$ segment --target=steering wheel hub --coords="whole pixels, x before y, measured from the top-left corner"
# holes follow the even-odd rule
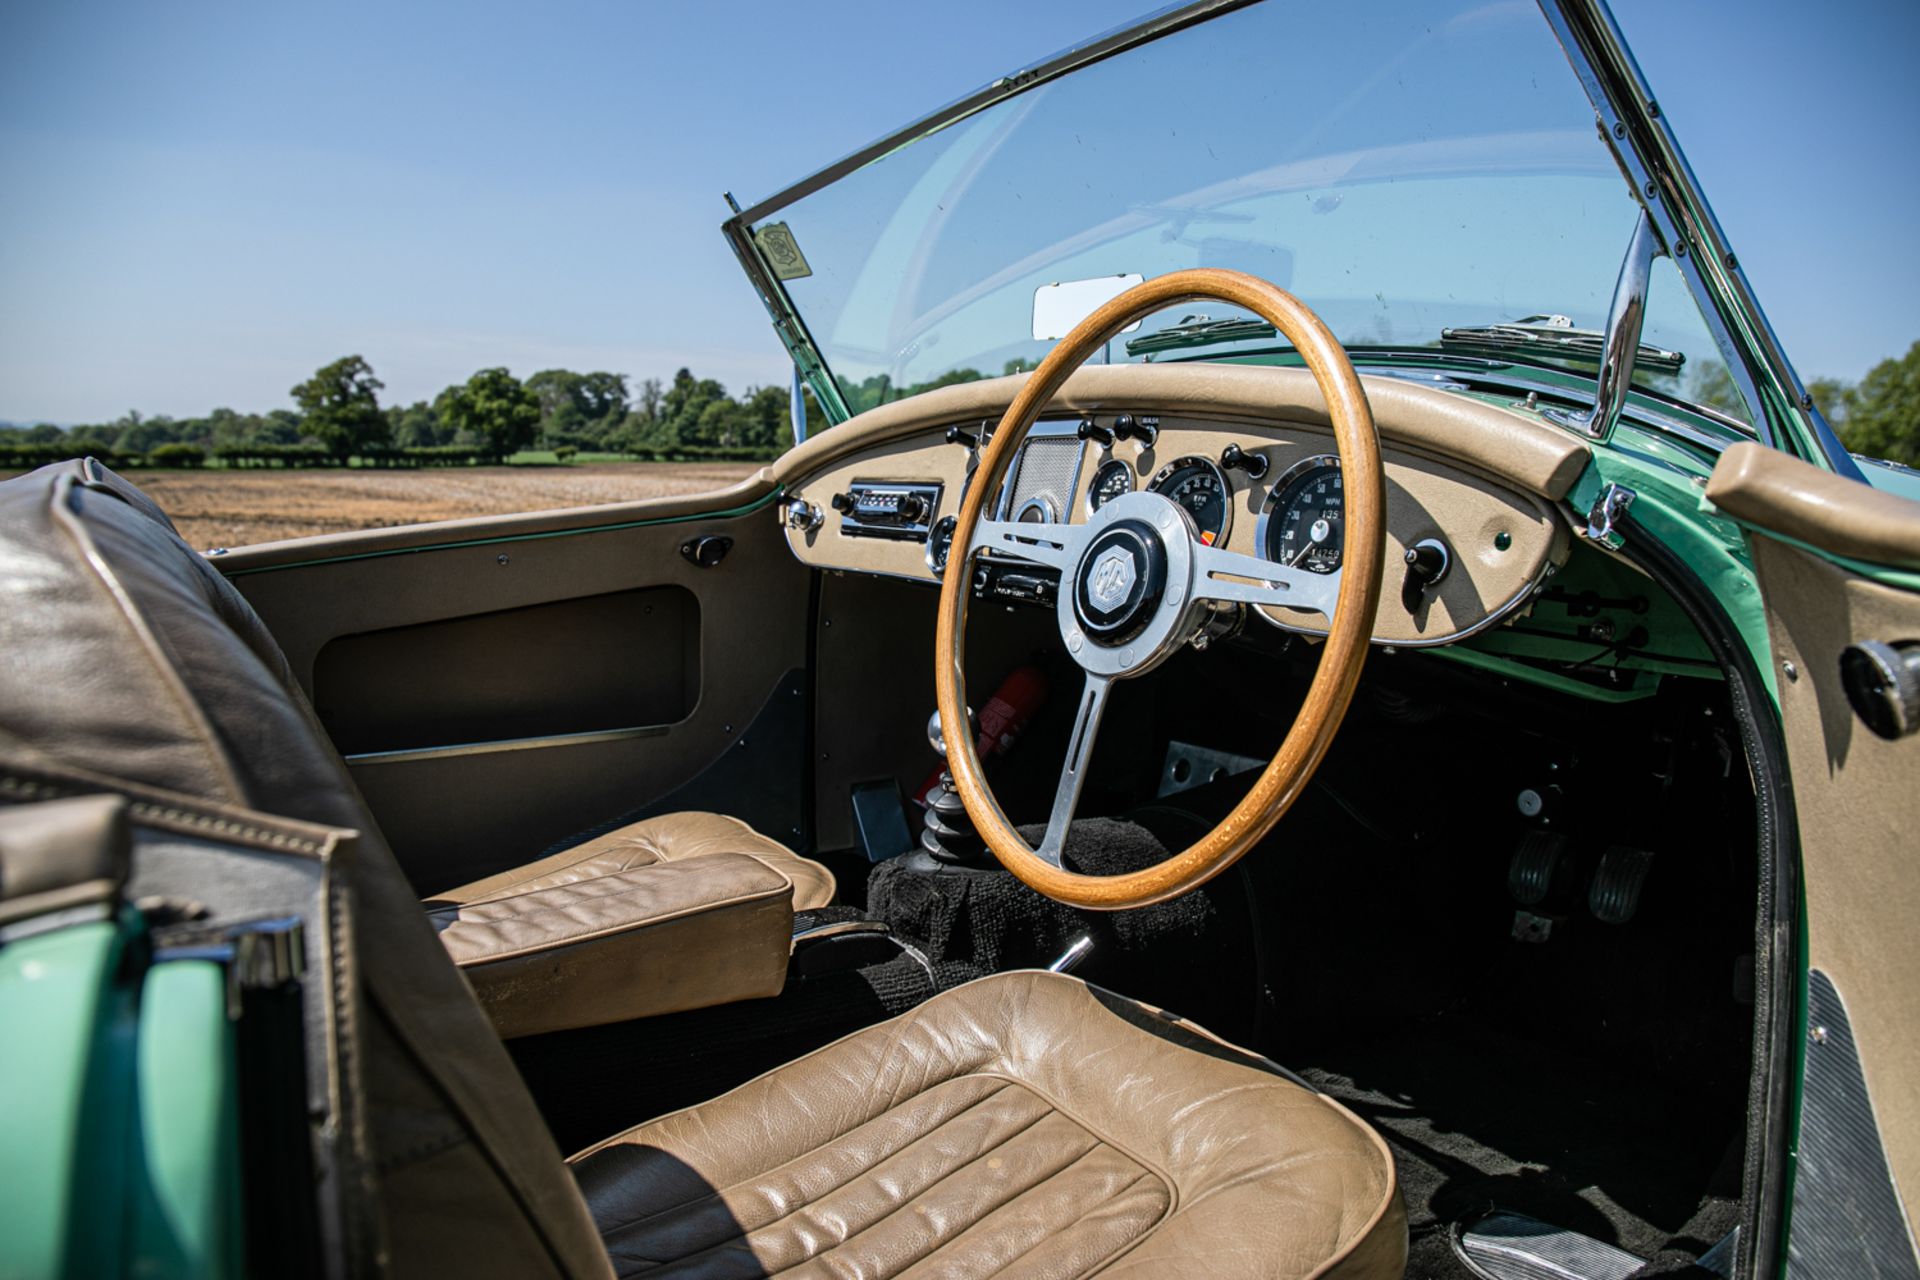
[[[1163,541],[1153,526],[1137,518],[1118,521],[1091,541],[1076,570],[1072,595],[1075,615],[1091,642],[1110,648],[1124,643],[1138,635],[1160,606],[1167,584],[1167,554]]]

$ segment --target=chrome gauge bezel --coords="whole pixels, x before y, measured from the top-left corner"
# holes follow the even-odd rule
[[[953,535],[957,526],[957,515],[950,514],[938,518],[930,527],[926,544],[923,550],[923,560],[937,579],[944,576],[946,556],[939,556],[936,562],[936,553],[940,546],[944,530],[946,545],[950,553]]]
[[[1137,470],[1134,464],[1125,459],[1116,457],[1103,462],[1097,467],[1088,484],[1083,503],[1084,514],[1090,519],[1100,508],[1094,499],[1099,490],[1101,477],[1111,470],[1118,469],[1127,476],[1129,493],[1138,491]]]
[[[1214,545],[1225,547],[1232,532],[1233,518],[1233,490],[1223,469],[1211,458],[1201,455],[1186,455],[1174,459],[1161,468],[1145,487],[1145,491],[1155,493],[1174,501],[1161,486],[1179,472],[1193,468],[1201,468],[1211,472],[1219,486],[1223,505],[1223,522]],[[1197,531],[1197,523],[1183,507],[1179,507]]]
[[[1313,471],[1329,467],[1341,471],[1341,459],[1337,453],[1325,453],[1310,456],[1292,465],[1275,480],[1264,499],[1255,528],[1255,550],[1257,555],[1270,563],[1279,564],[1268,552],[1268,535],[1275,510],[1281,496],[1297,481]],[[1342,568],[1344,565],[1344,523],[1342,533]]]

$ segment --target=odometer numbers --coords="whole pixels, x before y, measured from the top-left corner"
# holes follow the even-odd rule
[[[1342,564],[1345,497],[1339,457],[1331,454],[1313,456],[1293,466],[1276,481],[1262,512],[1259,542],[1264,557],[1282,566],[1322,575],[1335,573]]]

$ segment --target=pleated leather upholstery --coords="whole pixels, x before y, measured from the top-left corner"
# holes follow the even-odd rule
[[[475,903],[505,894],[563,885],[659,864],[692,862],[722,854],[745,855],[761,862],[793,883],[793,910],[802,911],[828,905],[834,897],[837,882],[825,866],[797,855],[735,817],[703,812],[682,812],[646,819],[521,866],[434,896],[433,902]]]
[[[1060,975],[1018,972],[980,980],[781,1068],[709,1103],[642,1125],[576,1156],[571,1163],[620,1276],[736,1278],[784,1275],[872,1280],[903,1275],[1061,1277],[1090,1276],[1398,1277],[1406,1254],[1405,1224],[1389,1154],[1378,1138],[1351,1114],[1260,1060],[1206,1039],[1153,1012]]]

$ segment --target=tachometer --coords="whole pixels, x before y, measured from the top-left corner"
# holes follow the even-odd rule
[[[1134,491],[1134,470],[1132,464],[1122,459],[1113,459],[1101,465],[1095,473],[1090,486],[1087,501],[1089,513],[1096,511],[1108,501]]]
[[[1208,458],[1188,456],[1176,459],[1158,472],[1149,486],[1149,490],[1166,496],[1184,509],[1196,525],[1201,541],[1209,545],[1223,544],[1230,525],[1231,513],[1229,484],[1218,465]]]
[[[1275,483],[1264,506],[1257,541],[1266,558],[1281,565],[1323,575],[1337,571],[1342,564],[1344,509],[1344,495],[1339,456],[1329,454],[1310,457],[1290,468]]]

